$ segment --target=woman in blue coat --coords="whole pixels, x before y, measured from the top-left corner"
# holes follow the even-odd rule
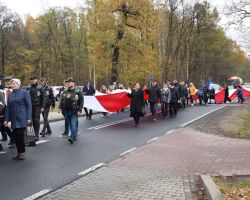
[[[24,160],[25,146],[24,135],[28,124],[30,124],[31,120],[32,109],[30,96],[26,90],[20,88],[21,82],[19,79],[11,79],[11,84],[13,91],[8,97],[8,108],[6,111],[6,115],[4,125],[8,127],[8,122],[11,122],[11,127],[13,131],[15,139],[17,150],[17,156],[12,159],[19,160]]]

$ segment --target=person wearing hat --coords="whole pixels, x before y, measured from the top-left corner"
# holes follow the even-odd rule
[[[12,77],[8,76],[7,75],[4,79],[5,83],[5,87],[2,91],[4,96],[4,100],[5,110],[8,109],[8,97],[10,93],[11,95],[12,90],[11,85],[11,81]],[[15,146],[15,141],[14,136],[10,127],[8,127],[2,126],[1,129],[1,133],[3,137],[3,140],[7,141],[7,135],[9,136],[10,140],[9,144],[9,148],[14,148]]]
[[[24,141],[25,131],[28,125],[31,121],[32,111],[31,99],[28,93],[25,89],[20,88],[22,82],[18,79],[12,79],[11,82],[12,87],[13,91],[8,97],[8,109],[6,110],[6,114],[4,124],[7,128],[9,122],[11,122],[11,127],[14,133],[17,150],[17,155],[12,159],[19,160],[23,160],[25,159],[24,155],[25,151],[25,143]]]
[[[33,76],[29,79],[31,80],[31,84],[27,89],[29,94],[31,98],[32,108],[32,123],[36,137],[37,142],[39,139],[40,121],[40,115],[44,110],[46,102],[46,99],[44,90],[38,83],[37,77]]]
[[[43,136],[44,138],[46,134],[49,135],[53,134],[52,133],[49,123],[48,118],[51,105],[53,110],[55,107],[55,98],[54,96],[53,89],[50,87],[45,78],[41,78],[39,82],[41,87],[44,89],[46,102],[45,105],[44,112],[43,110],[42,114],[44,121],[42,132],[39,134]]]
[[[155,79],[152,83],[152,84],[146,91],[147,94],[149,94],[150,112],[151,111],[153,119],[151,120],[154,122],[156,122],[156,117],[157,113],[156,112],[158,104],[158,102],[161,98],[161,91],[158,85],[156,80]]]
[[[69,78],[68,81],[68,89],[63,93],[62,98],[62,103],[65,110],[65,116],[67,121],[68,121],[71,132],[71,134],[68,139],[71,145],[72,144],[76,141],[77,137],[78,127],[78,116],[81,114],[83,106],[83,96],[81,91],[75,89],[75,82],[73,78]]]

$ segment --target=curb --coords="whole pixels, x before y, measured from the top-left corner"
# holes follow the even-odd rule
[[[221,192],[218,188],[217,186],[212,179],[211,176],[207,175],[200,175],[202,182],[203,183],[206,190],[206,192],[208,196],[209,200],[224,200],[224,198]]]

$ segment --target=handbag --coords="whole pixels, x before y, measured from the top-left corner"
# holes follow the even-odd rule
[[[25,145],[28,146],[36,146],[36,135],[35,133],[32,125],[31,125],[26,129],[25,134]]]

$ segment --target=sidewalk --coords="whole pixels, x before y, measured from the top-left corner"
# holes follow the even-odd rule
[[[42,197],[43,200],[67,199],[100,200],[156,200],[188,200],[197,199],[192,194],[195,177],[200,174],[221,175],[227,176],[232,175],[250,175],[250,141],[248,140],[227,138],[199,132],[189,128],[182,128],[170,133],[166,134],[157,140],[142,147],[116,160],[93,172],[88,174],[69,184],[57,190]]]

